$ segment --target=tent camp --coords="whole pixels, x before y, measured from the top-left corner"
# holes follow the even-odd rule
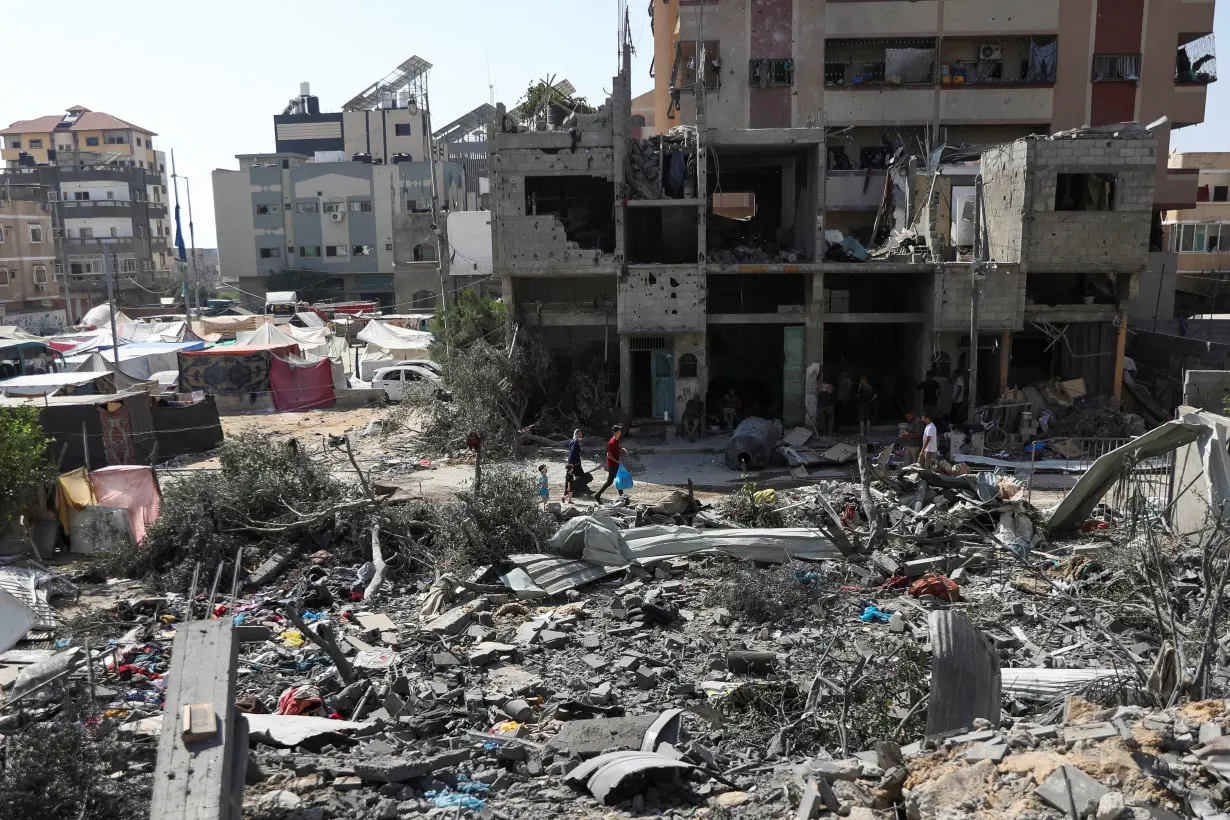
[[[273,356],[299,355],[298,344],[248,345],[217,345],[208,349],[195,351],[182,351],[178,353],[179,391],[185,394],[196,390],[217,394],[240,394],[263,393],[271,390],[270,373]]]
[[[202,341],[183,341],[179,342],[142,342],[126,344],[117,349],[120,362],[120,370],[132,378],[143,380],[149,380],[154,373],[171,370],[176,370],[178,366],[177,353],[182,350],[199,350],[205,348],[206,343]],[[84,371],[87,361],[96,371],[98,360],[105,362],[108,370],[115,370],[115,351],[109,350],[66,356],[64,361],[72,371]]]
[[[362,356],[360,378],[369,381],[377,370],[403,360],[428,358],[428,347],[434,338],[432,334],[426,332],[404,329],[373,319],[358,333],[357,338],[368,344]]]
[[[335,403],[334,374],[335,363],[327,358],[314,356],[309,359],[291,356],[274,356],[271,364],[270,377],[274,407],[278,412],[299,411],[331,407]]]
[[[210,317],[205,317],[194,323],[193,330],[199,337],[217,336],[222,339],[236,339],[236,334],[242,331],[252,331],[270,322],[267,316],[254,314],[234,315]]]
[[[73,469],[88,463],[92,468],[126,464],[148,464],[156,441],[150,407],[150,395],[143,391],[129,391],[108,395],[79,394],[63,396],[8,398],[0,399],[0,404],[38,407],[44,435],[53,440],[51,450],[57,462],[62,458],[61,469]]]
[[[83,395],[105,395],[115,392],[116,385],[115,380],[109,372],[66,372],[22,376],[0,381],[0,394],[11,397],[20,396]]]
[[[109,327],[112,320],[112,309],[109,304],[104,303],[91,308],[82,318],[80,325],[97,328]],[[129,317],[116,308],[114,319],[117,325],[133,321]]]

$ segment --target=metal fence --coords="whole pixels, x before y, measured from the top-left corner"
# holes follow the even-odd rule
[[[1174,467],[1174,452],[1136,463],[1124,471],[1103,499],[1103,503],[1121,511],[1153,509],[1162,510],[1168,506],[1172,496],[1171,479]],[[1109,437],[1105,438],[1074,438],[1057,440],[1053,446],[1064,452],[1075,454],[1079,447],[1079,455],[1070,459],[1073,471],[1082,474],[1100,457],[1133,441],[1131,437]]]

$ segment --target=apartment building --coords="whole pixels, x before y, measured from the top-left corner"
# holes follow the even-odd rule
[[[1164,249],[1174,255],[1170,269],[1155,283],[1142,284],[1139,308],[1144,319],[1150,319],[1155,312],[1161,322],[1183,316],[1224,313],[1230,305],[1230,282],[1226,279],[1230,270],[1230,240],[1230,153],[1224,152],[1170,154],[1169,165],[1172,171],[1195,172],[1197,188],[1196,202],[1192,207],[1167,211],[1164,216]]]
[[[120,304],[138,304],[147,300],[148,291],[171,281],[173,227],[168,217],[165,154],[153,148],[154,133],[112,115],[75,106],[64,113],[18,122],[1,131],[7,179],[41,185],[47,190],[54,223],[52,237],[57,245],[56,276],[70,278],[67,289],[85,305],[105,299],[104,256],[114,267],[114,287]]]
[[[251,293],[292,290],[311,300],[377,300],[383,305],[422,309],[433,308],[441,291],[438,247],[447,247],[447,222],[443,212],[462,208],[467,198],[463,168],[443,159],[443,153],[431,138],[422,76],[431,65],[417,57],[405,62],[388,77],[356,96],[337,113],[322,112],[307,83],[282,114],[273,116],[276,153],[238,155],[239,170],[215,170],[213,184],[221,275]],[[457,288],[475,277],[464,275],[446,279]],[[433,195],[438,196],[439,216],[433,216]],[[441,262],[446,275],[450,269],[451,255]]]
[[[677,420],[691,395],[714,408],[727,388],[737,389],[746,411],[799,424],[817,375],[872,378],[887,422],[916,401],[915,386],[929,370],[948,378],[967,371],[978,345],[978,401],[991,401],[1005,388],[1045,378],[1084,378],[1091,393],[1119,396],[1128,309],[1149,272],[1159,267],[1161,210],[1196,199],[1196,177],[1164,163],[1171,128],[1203,119],[1202,98],[1215,69],[1209,58],[1212,2],[1103,2],[975,3],[964,0],[793,3],[783,0],[654,2],[656,78],[652,133],[641,102],[630,99],[627,59],[604,108],[556,132],[531,132],[501,109],[491,125],[494,214],[493,257],[513,321],[536,327],[564,367],[605,367],[628,418]],[[980,322],[971,333],[971,301],[978,292]]]
[[[56,258],[56,245],[53,236],[52,204],[48,199],[48,189],[36,183],[14,184],[10,181],[0,186],[0,325],[15,325],[29,332],[39,333],[60,330],[67,324],[65,303],[59,284],[53,275]]]

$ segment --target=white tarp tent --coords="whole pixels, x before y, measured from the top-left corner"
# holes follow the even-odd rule
[[[112,308],[109,304],[104,303],[90,309],[81,319],[81,324],[99,328],[105,327],[109,329],[111,320]],[[115,313],[115,320],[117,324],[129,323],[133,321],[116,308]]]
[[[428,358],[428,348],[434,337],[431,333],[401,328],[372,319],[357,335],[358,339],[368,344],[362,356],[360,378],[369,381],[377,370],[403,360]]]

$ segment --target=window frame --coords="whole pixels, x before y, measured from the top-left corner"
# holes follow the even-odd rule
[[[258,259],[281,259],[281,250],[280,245],[276,247],[264,247],[258,248]]]
[[[356,257],[375,256],[376,252],[374,245],[353,245],[351,248],[351,256]]]
[[[349,202],[348,206],[351,213],[369,213],[373,212],[373,202],[370,200],[356,200]]]
[[[320,214],[320,203],[314,201],[299,201],[295,203],[295,213],[301,215],[316,214]]]
[[[48,285],[50,282],[46,265],[37,265],[32,267],[32,283],[35,285]],[[40,278],[40,270],[41,272],[41,281]]]
[[[325,246],[325,258],[349,258],[349,246],[344,244],[340,245],[329,245]]]
[[[0,287],[10,287],[12,277],[9,269],[4,267],[0,267]]]
[[[299,246],[299,255],[301,259],[313,259],[322,258],[322,250],[321,246]]]
[[[276,215],[280,214],[281,204],[257,204],[255,212],[256,216],[263,216]],[[267,209],[263,211],[260,209]]]
[[[32,224],[28,226],[29,232],[29,241],[33,244],[41,244],[44,240],[44,235],[43,226],[38,224]]]

